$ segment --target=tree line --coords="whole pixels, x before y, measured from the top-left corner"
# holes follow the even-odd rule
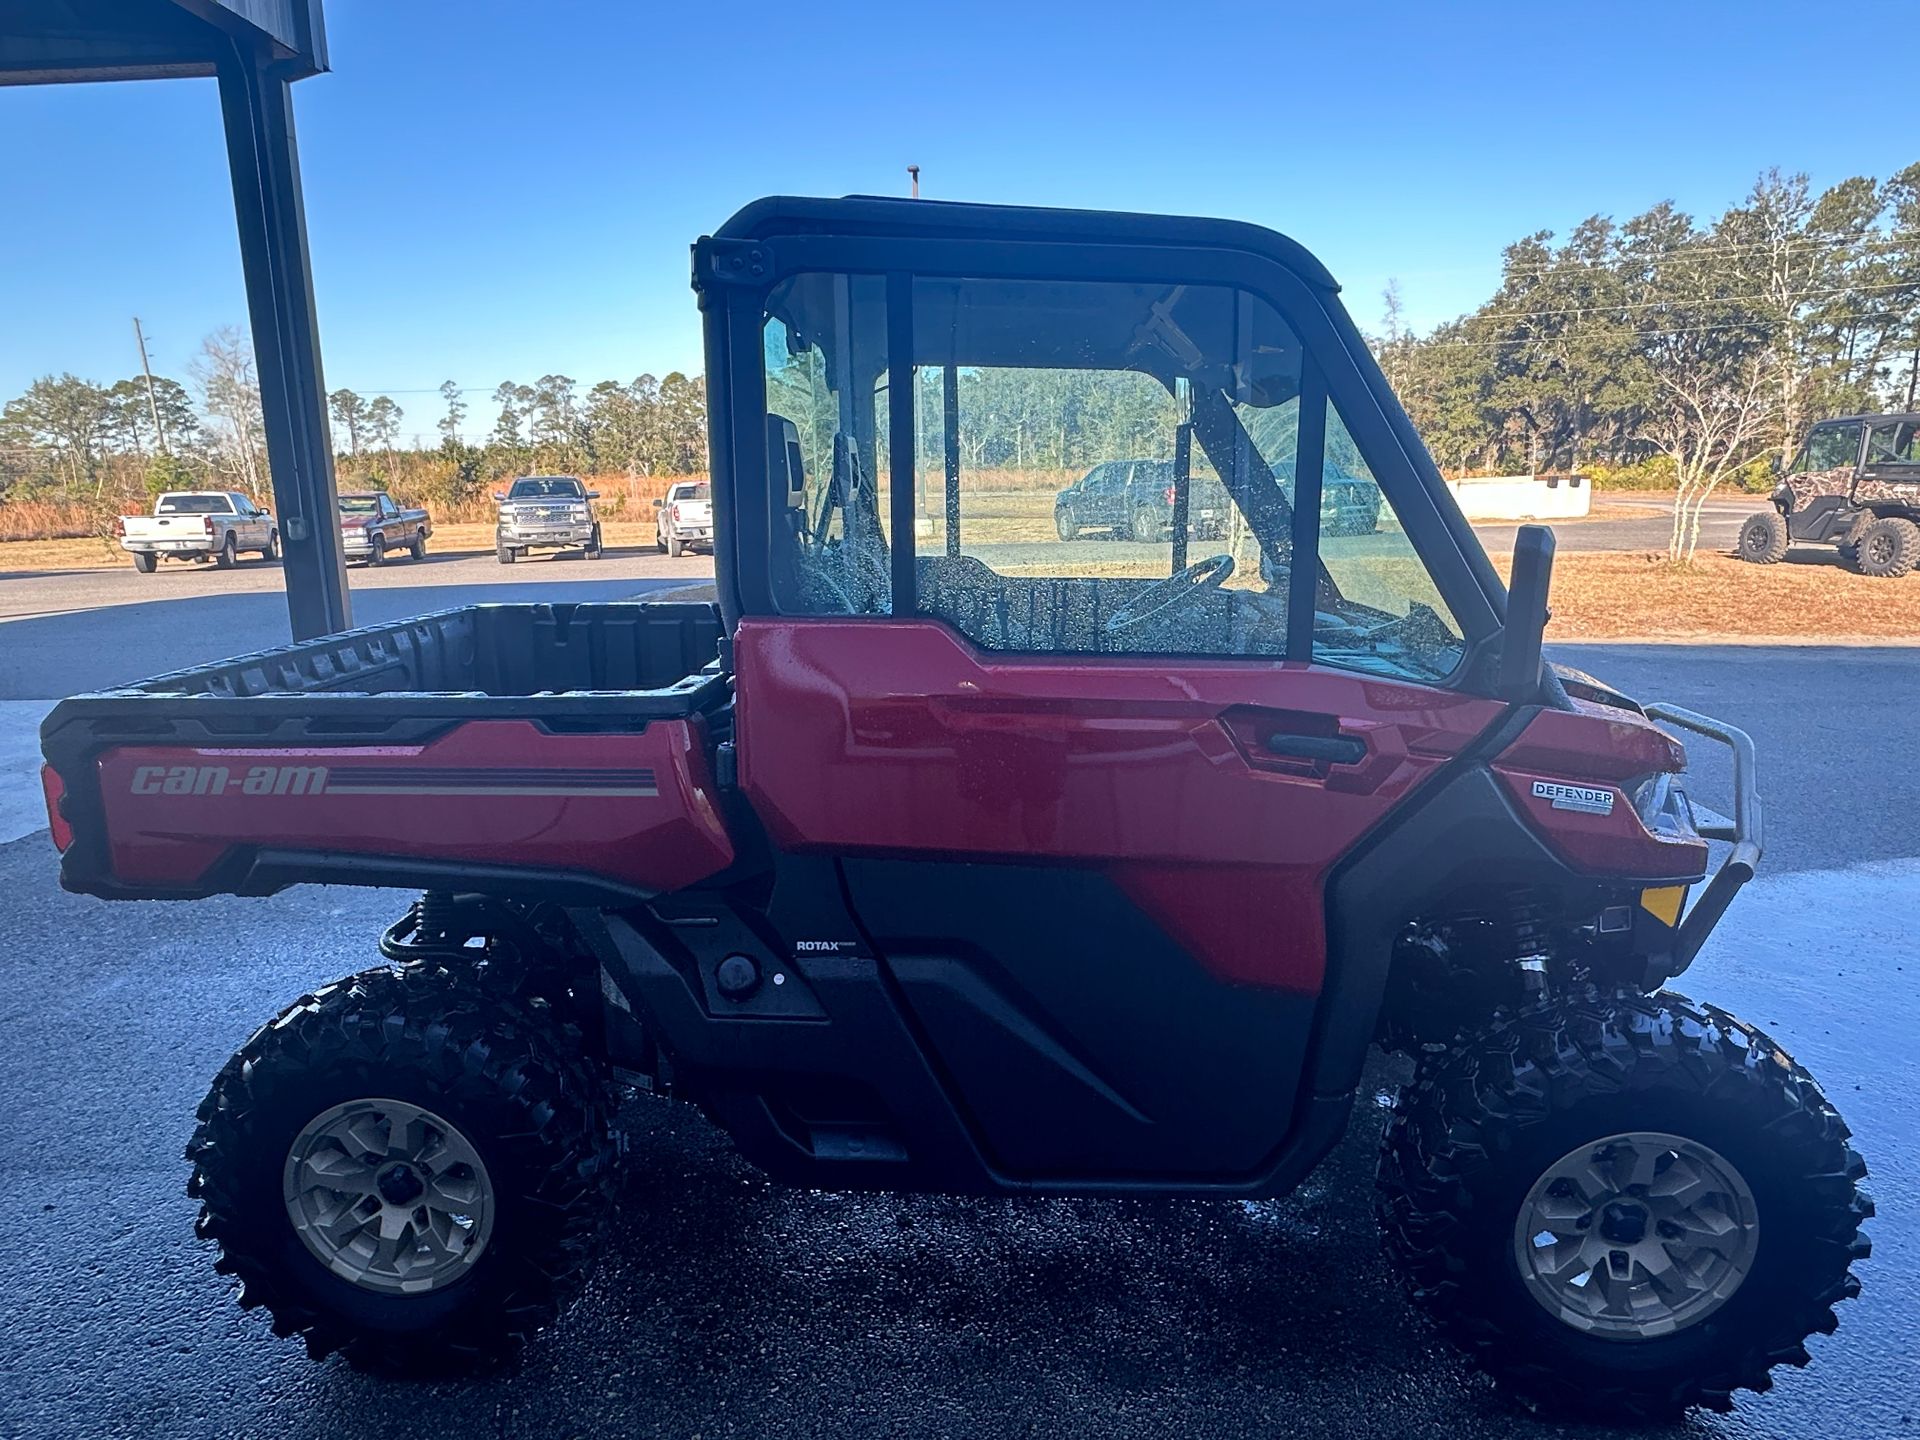
[[[391,396],[335,388],[326,399],[340,483],[382,486],[419,501],[451,507],[478,501],[512,475],[543,472],[663,476],[706,472],[705,382],[674,372],[582,387],[567,375],[547,374],[531,384],[505,380],[490,392],[492,424],[476,442],[467,426],[473,392],[448,379],[441,387],[430,435],[405,431],[406,409]],[[42,376],[0,408],[0,503],[33,500],[104,514],[159,490],[200,486],[238,489],[271,500],[260,390],[251,345],[238,329],[225,328],[206,338],[182,379],[141,374],[104,384],[69,374]]]
[[[1499,287],[1480,307],[1421,336],[1407,329],[1398,283],[1389,284],[1374,353],[1442,467],[1454,473],[1588,471],[1601,480],[1656,477],[1677,491],[1674,557],[1690,557],[1701,505],[1730,478],[1764,485],[1769,457],[1788,458],[1812,419],[1855,410],[1913,409],[1920,400],[1920,163],[1883,180],[1854,176],[1816,193],[1805,175],[1765,172],[1739,203],[1703,222],[1665,202],[1622,222],[1595,214],[1560,236],[1540,230],[1505,247]],[[652,477],[707,470],[704,381],[677,373],[583,386],[562,373],[475,390],[447,380],[431,422],[437,444],[420,429],[404,444],[406,410],[392,396],[333,390],[328,406],[342,483],[379,483],[423,502],[454,506],[480,500],[506,476],[545,470]],[[208,337],[182,380],[136,376],[103,384],[68,375],[43,377],[0,409],[0,497],[99,503],[151,489],[200,482],[269,493],[257,378],[246,336],[229,327]],[[966,464],[1025,469],[1078,467],[1165,441],[1176,416],[1158,387],[1061,371],[979,371],[964,375],[959,396]],[[796,416],[826,405],[824,382],[802,361],[770,379]],[[917,403],[928,406],[923,434],[938,433],[937,400],[923,385]]]
[[[1767,171],[1741,201],[1706,223],[1665,202],[1623,222],[1595,214],[1561,238],[1542,230],[1505,247],[1500,287],[1481,307],[1420,337],[1405,329],[1398,285],[1387,287],[1383,330],[1373,341],[1379,362],[1440,464],[1458,473],[1542,472],[1637,467],[1659,473],[1679,494],[1671,553],[1678,560],[1692,556],[1701,507],[1718,486],[1737,475],[1764,486],[1770,458],[1787,463],[1811,421],[1833,414],[1914,407],[1920,393],[1920,163],[1883,181],[1854,176],[1816,194],[1805,175]]]

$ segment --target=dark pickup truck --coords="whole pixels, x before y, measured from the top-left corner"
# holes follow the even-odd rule
[[[348,560],[359,560],[379,566],[403,549],[415,560],[424,559],[432,528],[430,516],[424,509],[401,507],[384,491],[348,491],[338,494],[343,553]]]

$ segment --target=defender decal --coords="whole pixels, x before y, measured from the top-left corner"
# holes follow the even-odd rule
[[[1535,780],[1532,784],[1532,794],[1535,798],[1549,800],[1553,809],[1600,815],[1611,815],[1616,795],[1609,789]]]

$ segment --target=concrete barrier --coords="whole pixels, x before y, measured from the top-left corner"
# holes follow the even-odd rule
[[[1473,477],[1446,482],[1468,520],[1546,520],[1582,518],[1591,512],[1592,486],[1586,477],[1575,475],[1522,475],[1514,476]]]

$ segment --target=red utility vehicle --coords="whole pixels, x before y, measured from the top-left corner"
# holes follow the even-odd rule
[[[189,1148],[202,1232],[281,1332],[388,1367],[508,1354],[581,1288],[607,1203],[617,1085],[693,1100],[770,1174],[807,1187],[1250,1198],[1286,1193],[1341,1139],[1372,1043],[1412,1057],[1379,1164],[1378,1216],[1412,1293],[1488,1368],[1531,1397],[1589,1414],[1647,1416],[1728,1402],[1833,1324],[1870,1210],[1844,1124],[1803,1069],[1755,1028],[1660,988],[1687,966],[1761,855],[1752,745],[1729,726],[1630,699],[1540,658],[1552,537],[1530,528],[1503,587],[1314,258],[1275,233],[1226,222],[869,200],[763,200],[693,251],[707,341],[719,605],[482,605],[289,647],[63,703],[45,723],[48,794],[67,887],[112,898],[260,894],[307,882],[416,887],[425,893],[381,941],[392,962],[304,997],[249,1039],[213,1084]],[[1170,534],[1127,544],[1059,537],[1049,519],[1058,473],[1118,458],[1166,461],[1174,480]],[[1675,729],[1732,748],[1733,820],[1690,804]],[[1377,484],[1385,503],[1377,534],[1322,527],[1323,474]],[[1191,557],[1193,479],[1213,476],[1236,510],[1223,538]],[[1732,843],[1708,880],[1710,838]]]

